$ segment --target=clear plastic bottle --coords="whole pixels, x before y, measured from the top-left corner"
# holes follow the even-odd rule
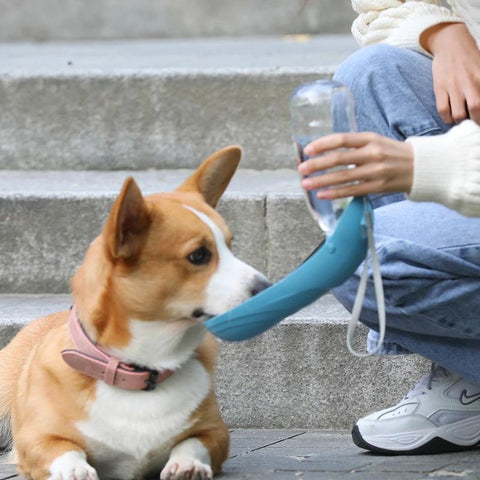
[[[309,158],[302,152],[306,145],[318,138],[337,132],[353,132],[357,130],[354,112],[354,101],[350,90],[344,85],[338,82],[329,80],[323,80],[301,85],[292,93],[290,101],[290,111],[292,134],[297,154],[297,163],[303,162]],[[318,199],[316,195],[319,189],[306,192],[307,204],[312,215],[318,222],[320,227],[327,235],[333,232],[339,217],[351,199],[325,200]],[[309,176],[314,176],[323,174],[327,171],[321,171]]]

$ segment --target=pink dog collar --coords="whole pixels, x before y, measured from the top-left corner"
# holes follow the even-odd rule
[[[149,391],[154,389],[156,385],[171,376],[174,372],[171,370],[165,370],[160,373],[156,370],[152,370],[123,363],[117,358],[107,353],[100,347],[92,342],[86,333],[78,319],[75,306],[73,306],[69,317],[68,324],[70,335],[75,345],[78,350],[71,349],[63,350],[61,353],[64,360],[70,367],[88,376],[101,380],[110,385],[130,390],[144,390]]]

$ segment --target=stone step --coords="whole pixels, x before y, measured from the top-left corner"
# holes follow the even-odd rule
[[[197,40],[130,41],[32,44],[0,44],[0,169],[99,169],[192,168],[201,157],[226,144],[233,143],[242,145],[245,151],[244,167],[259,169],[289,167],[292,161],[293,149],[290,137],[288,104],[291,91],[302,82],[331,77],[337,65],[357,48],[350,35],[325,35],[306,38],[305,42],[280,37],[203,39]]]
[[[289,317],[277,326],[260,336],[248,341],[236,343],[220,342],[220,353],[216,389],[224,418],[231,428],[315,428],[328,429],[349,428],[360,417],[371,411],[386,407],[399,400],[416,382],[427,367],[426,362],[416,356],[356,358],[349,354],[345,346],[346,324],[349,318],[348,312],[330,295],[326,295],[312,305]],[[71,303],[70,295],[0,295],[0,340],[4,345],[21,326],[37,317],[56,311],[68,309]],[[361,348],[365,331],[362,327],[358,336],[357,347]]]
[[[179,168],[175,170],[127,171],[0,171],[0,230],[2,234],[0,245],[0,293],[61,293],[69,291],[69,280],[81,261],[89,244],[100,232],[114,198],[119,192],[126,177],[133,174],[144,194],[173,190],[193,171]],[[265,171],[242,169],[237,172],[217,208],[226,219],[234,235],[233,249],[236,255],[265,273],[274,281],[280,278],[297,266],[321,240],[322,234],[307,211],[296,171],[292,169]],[[197,165],[202,160],[197,155]]]
[[[164,37],[233,36],[296,33],[325,33],[348,32],[354,13],[349,3],[332,0],[310,1],[302,9],[303,1],[275,0],[258,2],[251,0],[238,2],[233,0],[148,0],[113,2],[109,0],[98,0],[87,2],[79,0],[70,0],[59,3],[55,0],[25,0],[21,2],[2,2],[2,14],[0,18],[0,41],[23,40],[56,40],[138,38]]]

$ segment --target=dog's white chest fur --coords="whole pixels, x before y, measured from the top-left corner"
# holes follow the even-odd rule
[[[182,368],[152,391],[129,391],[109,386],[99,380],[97,384],[95,399],[87,408],[89,419],[81,422],[76,425],[85,437],[87,444],[87,450],[101,478],[114,478],[118,479],[137,478],[154,469],[160,470],[167,460],[169,452],[173,445],[173,439],[191,426],[191,416],[208,394],[210,390],[210,379],[203,365],[197,359],[191,359]]]

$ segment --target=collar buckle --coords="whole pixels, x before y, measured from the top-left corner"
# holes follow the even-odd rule
[[[151,391],[155,389],[159,375],[159,373],[157,370],[143,369],[145,372],[145,370],[149,372],[149,376],[145,381],[146,386],[141,390],[147,391]]]

